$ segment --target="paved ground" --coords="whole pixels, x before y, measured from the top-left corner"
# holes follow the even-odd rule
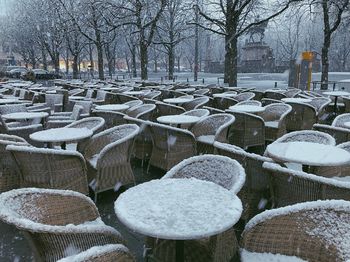
[[[122,188],[119,192],[110,191],[99,194],[97,205],[99,211],[102,219],[105,223],[117,229],[122,235],[126,241],[129,249],[136,257],[138,261],[142,261],[143,244],[144,238],[140,235],[130,231],[118,221],[114,212],[114,202],[123,190]],[[16,262],[33,261],[33,259],[29,245],[24,237],[16,228],[0,222],[0,262]],[[139,183],[153,179],[160,178],[163,174],[163,172],[159,170],[151,168],[148,175],[146,172],[146,168],[141,168],[139,163],[132,163],[137,184]]]

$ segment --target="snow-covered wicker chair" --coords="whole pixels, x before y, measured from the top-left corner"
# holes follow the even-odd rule
[[[239,102],[250,100],[254,98],[255,94],[252,92],[245,92],[241,93],[234,97],[234,99],[238,101]]]
[[[104,224],[100,217],[98,210],[91,199],[77,192],[72,191],[31,188],[27,188],[9,191],[0,195],[1,210],[0,211],[0,219],[4,222],[14,226],[24,233],[34,252],[36,261],[42,261],[53,262],[70,255],[84,251],[95,246],[100,246],[108,244],[115,244],[124,243],[120,233],[113,228]]]
[[[305,130],[312,129],[313,123],[314,125],[317,121],[317,113],[315,107],[305,103],[293,102],[288,102],[289,106],[290,104],[292,108],[292,110],[288,115],[286,119],[287,129],[288,132],[301,130]]]
[[[199,118],[209,116],[210,113],[209,110],[205,109],[192,109],[194,110],[187,111],[184,113],[181,114],[183,115],[194,116],[201,117]]]
[[[149,128],[152,138],[153,145],[151,157],[149,162],[148,169],[149,170],[150,165],[154,166],[166,171],[183,160],[190,157],[196,155],[196,141],[194,135],[190,131],[165,125],[147,121],[147,125]]]
[[[64,127],[71,128],[86,128],[90,130],[95,134],[100,132],[104,129],[105,121],[102,117],[88,117],[74,122]],[[88,142],[88,139],[80,141],[79,141],[77,145],[77,149],[79,152],[83,152]]]
[[[12,113],[23,112],[27,112],[27,107],[23,104],[10,104],[8,105],[0,105],[0,115],[8,114]]]
[[[303,92],[299,89],[295,88],[289,88],[284,92],[282,93],[288,98],[292,98],[296,96],[300,93]]]
[[[203,106],[203,109],[205,109],[209,110],[210,114],[218,114],[225,113],[225,111],[223,110],[218,109],[213,107],[205,106]]]
[[[350,122],[350,113],[346,113],[344,114],[338,115],[334,120],[333,119],[332,126],[337,127],[339,127],[346,128],[343,123]]]
[[[208,116],[203,118],[192,126],[191,131],[194,135],[196,139],[197,145],[197,154],[206,153],[214,153],[214,149],[213,144],[216,141],[223,142],[227,142],[227,137],[230,126],[235,122],[235,118],[232,114],[216,114]]]
[[[59,260],[56,262],[111,262],[115,261],[122,262],[135,262],[135,259],[128,249],[124,245],[120,244],[109,244],[102,246],[96,246],[89,248],[89,249],[78,254],[72,255]]]
[[[125,112],[128,116],[145,120],[150,120],[152,117],[152,115],[156,108],[156,105],[152,104],[142,104],[144,105],[135,106],[129,109]]]
[[[266,105],[282,103],[284,102],[280,100],[271,99],[267,98],[263,98],[261,101],[263,106],[268,106]]]
[[[280,100],[287,97],[284,93],[280,92],[272,91],[267,91],[264,93],[264,97],[269,99]]]
[[[69,109],[72,110],[74,106],[74,105],[78,105],[83,107],[83,109],[80,116],[81,118],[90,116],[93,104],[93,102],[91,101],[72,100],[71,101],[70,99],[68,106]],[[59,112],[54,114],[52,115],[69,115],[73,112]]]
[[[20,172],[20,183],[22,187],[31,187],[73,190],[84,194],[88,194],[87,173],[86,163],[84,157],[79,152],[66,150],[61,150],[30,147],[26,146],[8,145],[6,148],[12,155],[15,160]]]
[[[63,116],[58,115],[54,115],[49,117],[47,122],[46,123],[46,129],[54,128],[58,128],[63,127],[80,119],[81,112],[82,112],[84,108],[83,107],[78,105],[74,105],[73,110],[70,115],[61,115]]]
[[[256,115],[248,113],[240,112],[232,112],[228,109],[226,112],[233,114],[235,119],[234,123],[230,127],[228,131],[228,143],[238,146],[242,148],[247,149],[248,147],[257,146],[264,148],[265,146],[265,125],[264,120],[260,117]]]
[[[243,101],[236,104],[237,106],[240,105],[247,105],[258,106],[262,106],[262,103],[260,101],[254,100],[246,100],[248,101]]]
[[[11,155],[9,151],[6,150],[6,146],[9,145],[30,146],[25,139],[17,136],[12,135],[0,134],[0,188],[0,192],[4,192],[10,190],[18,188],[20,185],[20,176],[18,168],[16,163]]]
[[[133,107],[142,105],[143,103],[142,101],[137,99],[138,100],[134,100],[126,102],[124,104],[129,106],[129,108],[132,108]]]
[[[186,110],[182,107],[174,105],[161,102],[157,102],[156,104],[158,112],[158,113],[160,116],[171,115],[176,115],[184,113]]]
[[[213,99],[213,103],[214,107],[221,110],[225,110],[232,106],[236,105],[238,102],[235,98],[225,97],[214,97]]]
[[[207,88],[201,88],[203,89],[199,89],[193,92],[193,94],[195,97],[199,96],[203,96],[208,95],[210,90]]]
[[[62,94],[45,94],[45,103],[50,107],[52,112],[61,112],[62,110],[63,105],[63,101],[64,95]]]
[[[176,165],[164,175],[162,179],[177,178],[194,178],[212,182],[221,186],[232,192],[232,194],[237,194],[242,187],[245,181],[245,172],[241,165],[236,161],[227,157],[216,155],[202,155],[192,157],[184,160]],[[186,261],[229,261],[235,254],[237,250],[237,242],[234,229],[233,227],[218,235],[213,236],[209,238],[197,240],[189,240],[184,242],[185,258]],[[150,238],[146,238],[147,245],[152,248],[152,258],[158,261],[175,261],[175,253],[174,251],[175,241]],[[192,250],[189,252],[185,251]]]
[[[318,98],[313,98],[311,102],[307,103],[315,107],[317,112],[317,122],[324,121],[325,121],[327,116],[328,116],[326,113],[326,107],[331,103],[331,99],[330,98],[322,97],[316,97]]]
[[[344,96],[342,97],[345,107],[345,113],[350,113],[350,97],[348,96]]]
[[[161,95],[161,91],[152,91],[150,92],[149,92],[144,95],[143,94],[143,99],[145,98],[149,99],[153,99],[155,100],[159,99],[159,98]]]
[[[116,94],[117,99],[119,103],[125,103],[127,102],[136,100],[139,101],[139,99],[133,96],[131,96],[123,94]]]
[[[124,119],[125,114],[124,114],[120,112],[112,111],[108,111],[96,110],[92,112],[92,115],[96,117],[100,117],[104,119],[105,121],[105,129],[113,128],[113,127],[121,125],[126,123],[126,121]]]
[[[125,184],[135,183],[134,175],[131,167],[130,160],[134,140],[139,132],[139,127],[134,124],[125,124],[105,130],[93,136],[89,141],[84,150],[84,156],[88,164],[88,178],[90,187],[95,193],[95,202],[97,199],[97,194],[104,191],[116,188],[121,185],[127,185]]]
[[[288,115],[292,110],[292,107],[289,105],[281,103],[273,103],[275,104],[270,104],[266,106],[265,105],[265,109],[262,113],[258,114],[264,119],[265,123],[265,140],[270,142],[275,140],[283,135],[287,132],[286,129],[286,119]]]
[[[277,164],[264,162],[263,167],[270,175],[271,189],[272,196],[274,207],[281,207],[302,202],[329,199],[339,199],[350,200],[350,182],[319,176],[317,175],[294,170],[283,167]]]
[[[298,142],[306,142],[323,144],[328,145],[333,145],[333,147],[336,143],[335,139],[330,135],[326,133],[318,131],[312,130],[303,130],[301,131],[296,131],[286,134],[275,141],[274,143]]]
[[[209,102],[209,97],[202,96],[200,97],[194,98],[192,101],[188,102],[187,102],[183,104],[182,105],[183,108],[188,111],[191,110],[200,108],[205,105]]]
[[[238,194],[239,198],[242,200],[243,208],[244,209],[241,218],[242,220],[247,221],[254,216],[265,209],[265,207],[269,199],[269,177],[262,167],[264,162],[272,162],[274,161],[270,158],[252,153],[249,153],[242,149],[236,146],[224,143],[216,142],[214,144],[216,153],[220,155],[226,156],[231,158],[239,162],[245,170],[246,176],[245,184]]]
[[[257,90],[255,89],[250,91],[255,94],[254,98],[253,99],[257,101],[261,101],[264,97],[265,92],[262,90]]]
[[[348,261],[350,258],[350,250],[347,243],[350,237],[350,202],[339,200],[322,201],[308,202],[266,211],[253,218],[246,226],[241,238],[241,261],[245,262],[256,261],[304,261],[317,262],[340,261]]]
[[[348,128],[336,127],[328,125],[322,124],[314,124],[313,127],[313,129],[318,131],[326,133],[330,135],[334,138],[335,138],[337,144],[343,143],[349,141],[350,141],[350,129]]]

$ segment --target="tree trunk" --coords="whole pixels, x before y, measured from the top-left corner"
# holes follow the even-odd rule
[[[78,55],[73,55],[73,62],[72,66],[73,72],[73,79],[78,79]]]
[[[178,72],[181,72],[180,63],[181,58],[179,55],[177,58],[177,64]]]
[[[137,45],[133,44],[132,49],[132,74],[135,79],[137,76],[137,72],[136,57],[136,46]]]
[[[141,38],[140,45],[140,53],[141,71],[141,79],[143,80],[147,80],[148,78],[148,67],[147,69],[148,63],[148,47],[146,41]]]
[[[329,16],[328,11],[329,13],[328,5],[326,0],[323,0],[322,4],[323,12],[324,18],[323,16],[324,27],[323,32],[324,30],[324,39],[321,56],[322,65],[321,84],[321,89],[323,90],[327,90],[328,88],[328,82],[329,62],[329,56],[328,58],[329,49],[331,41],[331,31],[329,21]]]
[[[103,52],[103,48],[101,43],[99,39],[96,43],[98,66],[98,72],[99,78],[100,80],[104,80],[104,69]]]
[[[55,57],[53,62],[54,62],[55,73],[57,73],[57,75],[60,71],[60,62],[59,58],[60,58],[59,52],[56,52]]]
[[[169,80],[173,80],[174,76],[174,68],[175,64],[174,57],[174,51],[173,46],[169,46],[168,55],[168,78]]]
[[[47,62],[46,53],[44,48],[42,48],[42,54],[41,52],[42,56],[43,69],[46,70],[47,70],[48,67]]]

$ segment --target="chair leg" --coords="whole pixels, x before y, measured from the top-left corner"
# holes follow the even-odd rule
[[[96,192],[94,192],[94,202],[96,205],[97,201],[98,193]]]

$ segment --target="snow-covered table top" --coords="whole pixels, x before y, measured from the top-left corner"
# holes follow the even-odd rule
[[[344,126],[347,128],[350,128],[350,122],[344,122],[343,125]]]
[[[282,98],[281,100],[284,102],[290,102],[294,103],[292,102],[299,103],[308,103],[312,101],[311,99],[303,98]]]
[[[194,99],[189,97],[187,99],[187,97],[185,98],[172,98],[164,99],[163,102],[171,104],[182,104],[188,102],[190,102]]]
[[[237,94],[231,93],[219,93],[217,94],[213,94],[213,97],[223,97],[221,98],[229,97],[233,97],[237,96]]]
[[[240,112],[255,113],[262,112],[266,109],[264,107],[251,105],[236,105],[229,107],[229,110],[236,112]]]
[[[21,103],[21,101],[17,99],[7,98],[3,98],[5,99],[0,99],[0,104],[10,104],[17,103]]]
[[[350,163],[350,153],[343,149],[334,146],[308,142],[287,142],[285,143],[273,143],[268,146],[266,150],[267,154],[272,158],[281,162],[287,162],[296,163],[313,166],[338,166],[348,164]]]
[[[130,95],[136,95],[134,96],[144,95],[148,93],[150,91],[146,90],[144,91],[127,91],[123,92],[123,94]]]
[[[350,94],[349,92],[341,91],[326,91],[328,92],[323,92],[323,94],[331,96],[346,96],[350,95]]]
[[[97,110],[114,111],[123,111],[129,108],[129,106],[124,104],[108,104],[106,105],[102,105],[98,106],[97,105],[95,109]]]
[[[179,89],[175,89],[175,91],[187,93],[193,92],[197,89],[193,88],[181,88]]]
[[[60,142],[67,142],[78,141],[89,137],[93,135],[93,133],[90,129],[84,128],[67,128],[63,127],[65,128],[57,128],[45,130],[33,133],[30,136],[31,139],[36,141],[43,142],[53,143]]]
[[[69,99],[72,100],[83,100],[87,98],[83,96],[82,96],[69,96]]]
[[[153,180],[131,188],[119,196],[115,203],[115,211],[119,220],[130,229],[144,235],[164,239],[181,240],[198,239],[216,235],[232,227],[240,218],[242,211],[242,205],[239,198],[226,189],[214,183],[191,178],[192,179],[169,179]]]
[[[200,119],[200,117],[187,115],[168,115],[166,116],[161,116],[157,118],[157,121],[161,123],[168,124],[190,124],[198,122]]]
[[[118,91],[122,89],[119,87],[104,87],[102,88],[101,89],[101,90],[108,91]]]
[[[9,120],[19,120],[34,119],[47,117],[49,114],[46,112],[16,112],[18,113],[13,113],[2,115],[3,118]]]
[[[14,87],[27,87],[33,85],[30,83],[12,83],[10,84]]]

